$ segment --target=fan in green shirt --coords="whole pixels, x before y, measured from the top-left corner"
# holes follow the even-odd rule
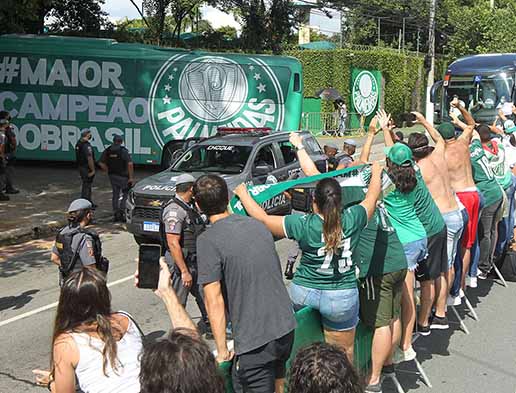
[[[479,190],[485,196],[485,206],[488,207],[499,201],[502,197],[502,190],[498,183],[490,166],[489,160],[486,155],[479,139],[473,139],[470,145],[470,155],[472,168],[473,178]]]

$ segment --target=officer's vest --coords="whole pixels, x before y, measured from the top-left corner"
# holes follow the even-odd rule
[[[122,149],[126,149],[122,146],[118,145],[112,145],[107,148],[106,153],[106,164],[108,167],[108,173],[111,174],[128,177],[127,162],[122,159]]]
[[[180,244],[186,259],[189,255],[192,257],[196,255],[196,242],[197,238],[206,228],[205,222],[197,211],[187,204],[174,196],[171,200],[162,207],[160,218],[160,228],[162,244],[163,249],[169,250],[167,241],[166,240],[166,235],[163,217],[163,213],[166,207],[173,203],[175,203],[185,210],[189,218],[184,222],[180,239]]]
[[[93,247],[94,257],[97,265],[100,262],[102,254],[101,242],[98,234],[92,231],[88,231],[78,225],[72,228],[73,230],[66,233],[62,233],[65,228],[69,228],[68,226],[61,229],[56,236],[56,248],[57,248],[61,263],[60,270],[64,277],[70,274],[73,270],[79,258],[79,252],[83,244],[78,244],[77,248],[74,252],[72,248],[72,243],[74,236],[80,233],[84,233],[90,235],[93,241]]]
[[[83,141],[79,140],[75,146],[76,158],[77,165],[83,167],[88,166],[88,157],[85,153],[84,145],[90,143],[87,141]]]

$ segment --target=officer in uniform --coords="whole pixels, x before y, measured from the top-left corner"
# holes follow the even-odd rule
[[[81,137],[75,147],[76,155],[76,159],[82,183],[81,190],[81,198],[85,199],[91,202],[93,207],[95,206],[92,201],[92,185],[95,174],[95,163],[94,156],[91,144],[89,142],[92,136],[90,130],[86,129],[81,132]]]
[[[209,332],[209,322],[200,287],[197,283],[196,239],[205,229],[205,221],[192,205],[193,195],[193,187],[195,179],[192,175],[184,174],[178,177],[176,181],[176,195],[163,207],[160,225],[163,250],[166,250],[165,257],[172,273],[172,285],[181,303],[185,306],[187,301],[189,292],[194,296],[200,311],[205,331]]]
[[[81,270],[85,268],[99,269],[107,273],[107,268],[103,263],[101,242],[97,233],[86,228],[91,223],[93,216],[93,207],[90,201],[81,198],[73,201],[68,208],[67,213],[68,225],[60,229],[57,235],[51,254],[51,261],[59,266],[60,276],[60,286],[70,274]]]
[[[16,159],[16,149],[17,147],[16,136],[11,126],[11,117],[9,111],[0,111],[0,126],[5,125],[5,157],[6,161],[5,176],[5,190],[6,194],[17,194],[20,192],[14,186],[14,167]]]
[[[134,166],[130,155],[127,149],[122,144],[124,139],[119,135],[115,135],[113,139],[113,143],[104,151],[99,162],[100,167],[108,173],[112,188],[112,205],[114,217],[113,222],[125,222],[125,216],[124,212],[128,193],[134,182]]]

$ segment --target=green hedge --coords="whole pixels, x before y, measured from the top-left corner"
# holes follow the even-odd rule
[[[424,99],[426,86],[423,56],[398,53],[388,50],[367,50],[361,51],[345,49],[331,51],[301,50],[289,51],[283,54],[298,58],[303,65],[304,83],[304,97],[312,97],[318,89],[329,87],[336,88],[349,102],[350,86],[350,73],[352,67],[381,71],[385,81],[384,96],[385,100],[384,105],[387,110],[395,115],[411,110],[424,110]],[[332,111],[332,105],[327,103],[323,105],[323,111]]]

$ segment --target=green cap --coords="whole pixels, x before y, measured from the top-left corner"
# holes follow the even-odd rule
[[[455,128],[453,124],[449,122],[444,122],[438,126],[437,130],[444,140],[447,140],[455,138]]]
[[[384,150],[386,155],[389,160],[395,164],[400,166],[407,165],[413,165],[414,161],[413,162],[413,157],[411,149],[406,145],[402,143],[396,143],[390,147],[386,147]]]

